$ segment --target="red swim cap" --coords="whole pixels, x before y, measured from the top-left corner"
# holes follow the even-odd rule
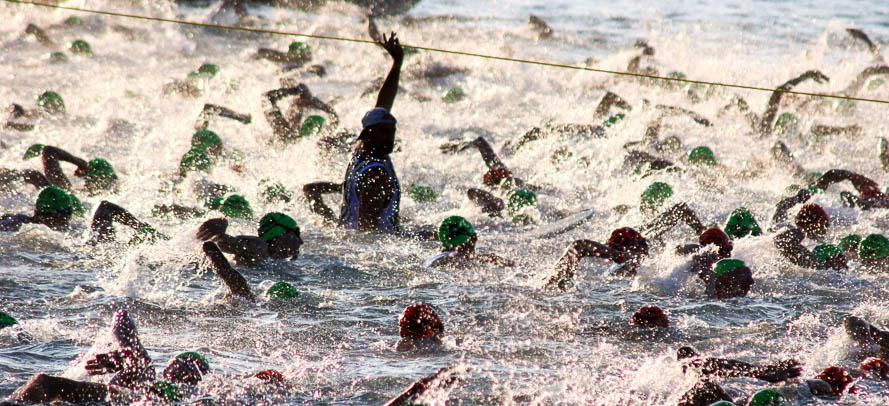
[[[623,263],[628,259],[625,253],[632,253],[648,255],[648,247],[647,240],[639,232],[632,228],[628,227],[624,227],[614,230],[611,234],[606,244],[610,248],[621,251],[621,254],[613,260],[618,263]]]
[[[267,383],[274,384],[283,384],[284,378],[282,374],[278,371],[273,369],[269,369],[258,372],[253,376]]]
[[[495,167],[486,172],[483,177],[483,184],[491,187],[500,185],[505,179],[512,177],[512,173],[509,169],[502,167]]]
[[[717,227],[713,227],[704,231],[699,237],[699,243],[703,246],[712,244],[719,247],[719,254],[722,258],[726,258],[730,257],[733,249],[733,245],[729,237],[724,231]]]
[[[399,318],[400,336],[403,338],[411,338],[415,339],[430,338],[442,335],[444,330],[441,320],[432,307],[427,304],[414,304],[407,306]]]
[[[834,366],[830,366],[819,373],[816,378],[823,380],[831,385],[835,395],[839,395],[842,394],[846,387],[853,382],[853,379],[849,373],[843,368]],[[850,390],[850,392],[854,391],[854,385]]]
[[[656,327],[667,328],[669,325],[669,321],[664,312],[657,306],[649,305],[641,307],[639,311],[635,312],[632,317],[632,324],[635,325],[645,327]]]
[[[802,230],[808,234],[819,236],[824,234],[829,226],[829,217],[825,210],[820,206],[816,204],[805,204],[800,210],[795,220],[797,226]]]
[[[886,378],[889,377],[889,366],[886,362],[881,359],[877,358],[868,358],[860,363],[859,368],[863,370],[873,372],[882,378]]]

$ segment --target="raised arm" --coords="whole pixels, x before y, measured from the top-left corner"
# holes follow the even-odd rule
[[[375,107],[380,107],[385,108],[391,112],[394,101],[397,94],[400,72],[403,61],[404,52],[395,33],[393,31],[387,39],[384,33],[382,37],[384,41],[377,43],[389,52],[393,59],[393,64],[388,75],[385,80],[380,90]]]
[[[549,278],[546,284],[547,289],[557,288],[561,290],[567,289],[568,284],[573,278],[580,259],[592,256],[603,258],[611,258],[616,257],[619,253],[615,250],[595,241],[587,240],[575,240],[569,247],[556,264],[557,273]]]
[[[150,238],[158,237],[168,239],[167,237],[159,233],[147,223],[143,222],[138,219],[125,209],[113,203],[106,201],[102,201],[96,211],[91,224],[91,231],[95,240],[101,242],[113,241],[115,238],[115,232],[113,227],[114,221],[129,226],[139,234],[142,234]]]
[[[303,187],[303,193],[309,204],[310,211],[321,216],[326,220],[332,222],[336,222],[337,218],[333,211],[323,201],[323,194],[341,193],[343,188],[342,183],[322,182],[317,182],[308,184]]]
[[[860,72],[857,76],[843,92],[846,96],[853,96],[857,94],[871,76],[885,74],[889,74],[889,66],[885,65],[869,67]]]
[[[71,185],[61,168],[60,161],[71,163],[77,166],[77,171],[87,171],[88,162],[61,149],[53,146],[47,145],[43,147],[41,155],[44,167],[44,172],[50,183],[64,189],[70,189]]]
[[[216,218],[205,221],[199,228],[196,237],[202,240],[215,242],[219,250],[235,255],[237,261],[247,261],[247,265],[254,265],[263,262],[267,255],[267,243],[258,237],[250,236],[233,236],[226,234],[228,224],[226,219],[222,218]]]
[[[684,202],[675,205],[658,215],[658,217],[649,223],[642,226],[640,231],[646,234],[650,234],[648,238],[656,238],[665,233],[681,221],[686,224],[694,231],[696,235],[700,235],[706,228],[692,209]]]
[[[605,118],[608,114],[612,106],[616,106],[623,109],[630,110],[631,106],[626,101],[616,94],[608,90],[599,102],[594,112],[594,118],[599,119]]]
[[[875,59],[881,63],[885,63],[885,60],[881,54],[880,55],[879,49],[875,43],[861,30],[852,28],[845,29],[853,38],[860,40],[864,42],[868,45],[869,50]]]
[[[829,82],[829,78],[819,71],[815,70],[810,70],[797,77],[786,82],[777,88],[772,94],[768,102],[767,106],[760,123],[760,135],[765,136],[771,134],[774,121],[782,98],[785,92],[790,90],[795,86],[805,80],[810,79],[814,80],[819,83]]]
[[[813,269],[821,268],[819,261],[815,254],[803,245],[802,242],[805,236],[803,232],[797,228],[793,228],[782,232],[774,237],[775,246],[783,257],[792,263],[801,267]]]
[[[230,294],[242,297],[252,302],[255,298],[251,291],[248,283],[242,275],[231,266],[215,243],[209,241],[204,243],[202,248],[204,253],[211,261],[214,267],[216,273],[230,289]]]
[[[859,193],[864,196],[872,197],[875,195],[882,195],[879,189],[879,185],[872,180],[860,174],[851,171],[839,169],[831,169],[823,174],[814,185],[820,189],[826,190],[830,185],[844,181],[850,181]]]
[[[794,205],[803,203],[807,201],[811,198],[811,193],[807,188],[803,188],[794,196],[786,198],[780,201],[776,207],[776,211],[772,219],[772,224],[774,225],[788,221],[788,212]]]
[[[252,119],[251,115],[238,113],[226,107],[207,103],[204,106],[196,121],[194,126],[196,130],[200,130],[207,129],[209,124],[210,118],[214,116],[219,116],[235,120],[245,125],[250,123]]]

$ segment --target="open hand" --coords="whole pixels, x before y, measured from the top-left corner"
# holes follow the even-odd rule
[[[204,241],[210,240],[217,235],[225,234],[227,227],[227,220],[223,218],[216,218],[205,221],[199,228],[196,234],[197,238]]]
[[[378,42],[378,44],[388,51],[395,61],[403,61],[404,51],[400,44],[395,32],[391,32],[390,36],[387,38],[385,34],[382,35],[383,40],[382,42]]]

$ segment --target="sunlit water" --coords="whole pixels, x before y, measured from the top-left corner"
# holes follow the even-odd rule
[[[194,27],[80,14],[0,3],[0,105],[18,102],[30,108],[39,93],[52,88],[64,97],[69,115],[63,120],[43,120],[33,133],[2,130],[2,167],[37,168],[37,161],[20,161],[30,143],[54,144],[81,156],[109,158],[122,177],[121,193],[84,199],[94,208],[102,198],[116,202],[175,238],[152,245],[95,248],[85,245],[87,220],[77,219],[81,232],[65,235],[34,226],[0,238],[0,306],[21,321],[20,326],[0,332],[0,396],[5,396],[39,371],[86,380],[81,354],[109,348],[108,325],[115,308],[129,308],[159,369],[170,355],[189,349],[208,353],[214,372],[199,386],[203,395],[238,402],[356,404],[380,403],[417,379],[449,364],[468,368],[459,384],[427,394],[424,403],[653,405],[674,403],[697,379],[681,372],[674,350],[687,343],[708,354],[765,362],[792,357],[802,361],[806,377],[831,364],[853,367],[863,356],[842,333],[840,317],[851,312],[884,326],[889,320],[889,287],[885,275],[871,275],[854,266],[844,274],[803,270],[780,260],[768,235],[735,241],[735,255],[752,266],[757,281],[749,297],[720,302],[707,299],[696,285],[678,292],[663,291],[650,281],[684,263],[671,247],[696,239],[681,227],[656,248],[637,281],[603,277],[608,265],[596,261],[582,262],[574,289],[561,295],[538,288],[569,241],[579,237],[603,241],[612,228],[645,222],[637,208],[622,216],[610,210],[621,203],[637,207],[641,191],[656,179],[674,185],[673,202],[687,201],[707,223],[722,224],[734,208],[747,205],[765,227],[787,185],[802,182],[769,158],[768,149],[777,137],[758,138],[738,112],[718,113],[736,93],[761,113],[769,94],[718,88],[695,104],[683,92],[599,74],[429,53],[408,57],[396,106],[401,150],[392,156],[403,185],[427,184],[441,194],[436,204],[402,199],[403,219],[415,225],[436,224],[449,215],[464,215],[480,230],[479,250],[516,258],[516,268],[457,272],[422,269],[420,263],[437,252],[437,245],[351,234],[324,227],[302,202],[266,205],[260,197],[259,180],[271,177],[296,193],[308,181],[342,179],[348,155],[322,153],[312,138],[285,147],[270,145],[271,130],[262,115],[261,93],[279,87],[281,77],[296,77],[323,100],[333,100],[345,129],[359,131],[361,114],[373,105],[375,95],[358,97],[372,80],[384,75],[390,64],[383,50],[364,44],[307,40],[328,76],[282,72],[275,64],[250,58],[259,46],[285,49],[291,38],[236,33],[222,36]],[[838,94],[873,57],[845,34],[844,27],[862,28],[888,52],[887,8],[879,2],[685,2],[639,5],[632,1],[460,1],[422,1],[408,16],[450,16],[407,24],[400,17],[378,21],[382,30],[398,32],[403,43],[579,65],[592,56],[599,68],[624,70],[636,40],[646,39],[657,51],[642,62],[663,72],[682,71],[690,78],[773,87],[811,68],[825,72],[831,83],[804,82],[797,90]],[[168,187],[189,144],[195,118],[206,101],[253,114],[249,126],[218,118],[209,127],[246,155],[243,174],[220,165],[207,178],[233,186],[248,198],[257,214],[283,210],[299,220],[305,242],[300,260],[243,271],[257,293],[279,279],[296,283],[302,295],[288,304],[262,298],[256,306],[225,301],[218,279],[201,261],[200,243],[191,236],[202,219],[181,222],[151,218],[151,206],[164,203],[200,204],[188,184]],[[590,207],[602,211],[592,222],[559,237],[536,241],[522,236],[527,230],[484,215],[465,198],[465,188],[480,185],[484,167],[477,153],[441,155],[440,143],[475,135],[462,129],[481,128],[497,150],[536,125],[592,122],[592,109],[606,89],[621,95],[634,107],[625,121],[609,129],[605,138],[553,137],[533,142],[504,160],[518,176],[545,188],[539,199],[541,223]],[[826,101],[799,107],[804,98],[793,98],[781,108],[799,115],[801,132],[781,136],[808,172],[840,167],[858,170],[884,185],[889,181],[876,156],[878,137],[889,135],[885,105]],[[639,140],[659,104],[682,106],[708,117],[715,126],[703,127],[684,117],[666,118],[661,134],[680,136],[685,152],[700,144],[712,147],[722,168],[658,174],[642,179],[621,169],[625,143]],[[285,31],[367,38],[360,8],[336,2],[312,13],[266,8],[252,8],[256,25]],[[448,338],[442,351],[418,354],[396,352],[398,314],[408,303],[432,303],[443,316]],[[69,55],[69,64],[49,64],[48,49],[21,34],[29,21],[45,27],[75,15],[83,17],[88,27],[49,30],[58,45],[82,38],[92,43],[94,58]],[[840,186],[813,198],[846,225],[835,227],[834,236],[885,231],[886,210],[861,213],[841,207]],[[72,1],[64,4],[204,21],[211,10],[160,2]],[[163,84],[186,75],[206,61],[222,68],[199,98],[162,95]],[[650,339],[628,327],[629,316],[644,303],[666,308],[673,323],[668,333]],[[37,191],[27,187],[0,195],[0,212],[30,212]],[[889,402],[886,384],[864,382],[865,392],[844,397],[839,403],[881,405]],[[806,130],[814,124],[861,125],[861,135],[818,140]],[[270,391],[248,376],[266,367],[282,370],[291,389]],[[437,62],[466,71],[437,80],[414,79],[417,72]],[[767,387],[760,381],[732,379],[721,384],[737,396]],[[553,27],[554,37],[544,40],[528,25],[528,14],[539,15]],[[454,85],[467,92],[465,101],[446,105],[440,97]],[[888,99],[889,85],[865,87],[858,96]],[[231,231],[253,235],[255,222],[232,221]],[[110,28],[117,23],[134,30],[133,40]],[[554,152],[566,147],[572,154],[554,162]],[[667,156],[683,165],[681,153]]]

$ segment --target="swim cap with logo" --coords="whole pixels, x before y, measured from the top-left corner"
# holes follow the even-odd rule
[[[796,130],[799,121],[797,117],[790,113],[782,113],[777,119],[775,123],[775,129],[778,134],[783,134],[792,132]]]
[[[219,209],[226,217],[248,219],[252,218],[253,214],[248,201],[242,195],[230,195],[223,203]]]
[[[87,172],[84,176],[85,180],[91,183],[96,187],[103,188],[107,187],[118,179],[111,165],[107,160],[101,158],[97,158],[88,162],[87,168]]]
[[[857,252],[860,243],[862,239],[861,235],[855,234],[851,234],[841,238],[837,246],[844,251],[849,250],[853,250]]]
[[[748,406],[783,406],[787,404],[783,401],[783,397],[776,391],[772,389],[766,389],[760,391],[753,395],[747,405]]]
[[[296,41],[290,44],[288,48],[288,53],[295,57],[303,59],[306,58],[311,58],[312,54],[311,48],[306,44],[302,42]]]
[[[66,211],[73,211],[73,205],[69,194],[65,191],[55,186],[49,186],[41,191],[36,200],[36,212],[39,214],[53,214]]]
[[[432,202],[436,201],[438,197],[434,190],[430,186],[412,185],[409,190],[408,195],[414,200],[418,202]]]
[[[53,114],[65,111],[65,106],[63,100],[59,94],[53,91],[46,91],[38,97],[37,105],[40,107]]]
[[[465,243],[477,234],[472,226],[465,218],[458,216],[452,216],[445,219],[440,225],[438,235],[440,241],[445,249],[455,247]]]
[[[72,53],[82,55],[92,55],[92,51],[90,45],[86,41],[82,40],[76,40],[70,43],[69,48]]]
[[[184,154],[180,162],[180,174],[184,176],[189,171],[202,171],[211,168],[211,161],[210,159],[203,150],[193,148]]]
[[[654,182],[641,194],[642,206],[645,209],[656,209],[673,194],[672,188],[668,184],[661,182]]]
[[[28,160],[36,157],[41,155],[44,144],[34,144],[29,147],[26,151],[23,156],[23,160]]]
[[[858,254],[861,259],[870,260],[882,259],[889,256],[889,240],[881,234],[870,234],[859,243]]]
[[[300,137],[304,137],[316,135],[320,133],[325,123],[325,119],[323,117],[316,115],[311,115],[305,119],[300,128]]]
[[[741,207],[734,210],[731,214],[723,230],[732,238],[735,239],[744,237],[748,235],[755,236],[761,235],[761,229],[753,216],[748,209]]]
[[[296,234],[299,235],[300,231],[299,227],[294,219],[284,214],[276,212],[271,212],[262,217],[259,223],[258,236],[265,241],[269,241],[274,238],[286,233],[289,230],[295,230]]]
[[[514,214],[518,212],[523,208],[527,206],[532,206],[536,204],[537,197],[535,193],[526,189],[513,190],[509,195],[507,207],[510,213]]]
[[[2,328],[10,327],[19,323],[12,316],[7,313],[3,311],[0,311],[0,330],[4,329]]]
[[[191,145],[193,149],[198,149],[206,152],[207,150],[217,146],[220,146],[222,142],[221,138],[214,132],[209,130],[203,129],[205,130],[200,130],[194,133],[191,140]]]
[[[716,164],[715,156],[710,148],[706,146],[700,146],[691,150],[688,155],[688,159],[689,163],[696,165],[702,165],[711,166]]]
[[[823,243],[816,246],[813,250],[813,252],[818,259],[822,261],[826,261],[837,257],[842,255],[843,251],[837,246],[832,244]]]
[[[291,299],[298,296],[299,294],[298,290],[292,285],[288,283],[283,281],[279,281],[274,284],[268,289],[267,293],[269,296],[276,297],[280,299]]]

